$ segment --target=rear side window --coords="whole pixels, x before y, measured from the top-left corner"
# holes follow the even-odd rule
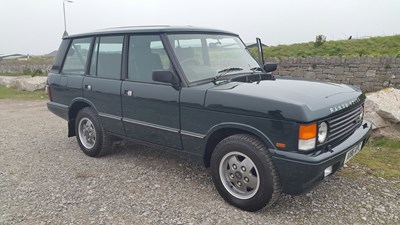
[[[107,36],[105,37],[97,37],[94,45],[91,63],[90,66],[90,70],[89,74],[93,75],[97,75],[99,77],[114,79],[120,79],[121,74],[122,56],[124,36]]]
[[[83,75],[85,73],[85,69],[89,50],[92,38],[80,38],[78,39],[74,39],[71,44],[68,50],[66,58],[62,69],[62,73],[73,74]]]

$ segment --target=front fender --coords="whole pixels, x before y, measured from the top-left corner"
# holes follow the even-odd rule
[[[258,129],[249,125],[240,123],[230,122],[223,122],[225,123],[221,123],[214,126],[208,130],[205,137],[206,142],[207,144],[209,140],[213,135],[214,134],[220,130],[224,129],[228,129],[241,130],[254,135],[260,139],[266,144],[269,149],[276,149],[276,148],[268,136],[264,133]]]

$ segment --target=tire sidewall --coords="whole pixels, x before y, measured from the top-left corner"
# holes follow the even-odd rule
[[[241,141],[231,140],[224,140],[218,144],[215,149],[211,159],[211,171],[213,180],[217,190],[224,199],[229,203],[237,207],[247,211],[255,211],[260,209],[267,205],[271,199],[274,191],[272,172],[270,166],[267,161],[262,160],[263,156],[260,154],[260,150],[250,143]],[[260,181],[259,187],[255,195],[248,199],[241,199],[237,198],[229,193],[226,189],[222,182],[219,172],[219,166],[221,161],[224,156],[230,152],[235,152],[233,151],[239,152],[249,157],[254,163],[257,168]],[[267,151],[266,149],[263,150]]]

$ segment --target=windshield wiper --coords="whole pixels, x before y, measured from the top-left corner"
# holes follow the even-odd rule
[[[237,67],[228,67],[230,68],[226,68],[221,70],[217,72],[218,74],[215,78],[214,76],[213,83],[216,84],[215,82],[221,77],[225,75],[229,72],[235,71],[239,71],[243,70],[243,68]]]
[[[249,69],[252,71],[253,71],[253,73],[256,71],[264,71],[259,67],[254,67]]]

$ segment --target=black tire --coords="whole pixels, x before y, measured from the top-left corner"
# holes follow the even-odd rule
[[[113,140],[105,131],[102,125],[96,112],[90,107],[85,107],[78,112],[76,119],[75,128],[77,141],[82,151],[87,155],[93,157],[99,157],[105,155],[111,151],[112,147]],[[87,129],[84,131],[83,126]],[[90,138],[84,138],[88,136]]]
[[[211,171],[214,184],[220,195],[230,204],[247,211],[257,211],[267,206],[271,206],[279,199],[281,192],[281,187],[278,174],[272,160],[264,143],[254,136],[246,134],[238,134],[227,137],[216,146],[211,158]]]

